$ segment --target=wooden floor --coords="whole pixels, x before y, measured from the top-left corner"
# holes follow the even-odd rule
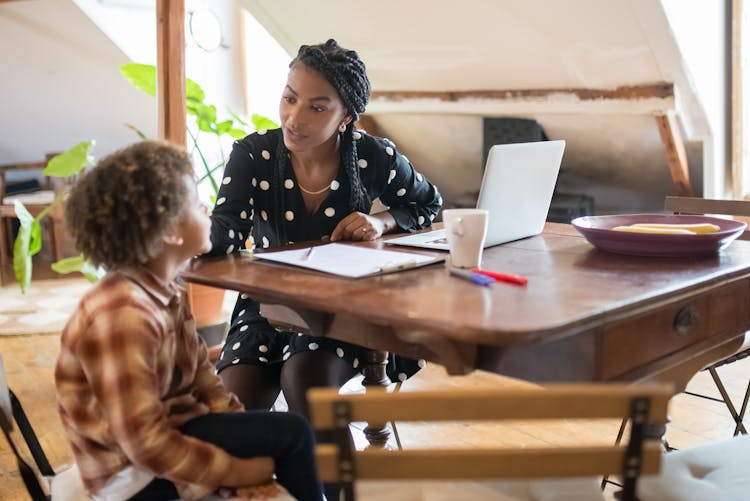
[[[71,463],[71,453],[64,439],[55,410],[52,371],[58,348],[59,338],[55,335],[38,336],[0,336],[0,348],[9,382],[23,404],[53,466]],[[469,423],[425,424],[397,424],[398,439],[405,449],[438,443],[445,446],[461,446],[484,447],[497,444],[520,445],[582,443],[608,443],[612,441],[619,423],[607,422],[577,427],[565,422],[546,422],[534,425],[510,423],[506,425]],[[733,424],[722,404],[678,394],[673,400],[670,410],[672,421],[668,428],[667,438],[673,447],[682,448],[730,437],[733,429]],[[427,368],[403,385],[402,391],[452,386],[516,385],[525,383],[482,372],[460,377],[448,377],[439,365],[428,364]],[[0,439],[0,500],[11,501],[27,499],[14,459],[4,439]],[[750,358],[719,370],[731,393],[738,401],[744,393],[750,371]],[[690,384],[690,390],[717,394],[707,373],[699,373]],[[352,391],[358,391],[357,381],[353,381],[348,387]],[[389,447],[398,447],[395,438],[389,443]],[[614,499],[608,490],[608,497]]]

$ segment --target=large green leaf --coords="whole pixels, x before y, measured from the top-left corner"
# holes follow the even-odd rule
[[[83,274],[86,279],[93,283],[99,280],[104,273],[103,269],[95,266],[82,255],[73,257],[65,258],[52,264],[51,267],[55,272],[62,274],[67,274],[75,272],[79,272]]]
[[[216,133],[216,107],[213,105],[200,105],[197,110],[196,120],[199,130],[206,132]]]
[[[86,167],[94,163],[94,159],[91,152],[95,144],[94,140],[79,143],[68,150],[53,157],[48,163],[46,167],[43,171],[43,175],[58,177],[67,177],[77,174]]]
[[[247,136],[247,132],[245,130],[234,128],[233,128],[226,132],[235,139],[241,139]]]
[[[20,201],[16,200],[14,203],[14,210],[20,224],[14,244],[13,253],[13,261],[15,277],[21,289],[22,293],[25,293],[31,281],[32,269],[32,256],[41,249],[41,228],[38,221],[34,218]],[[35,248],[36,252],[32,252]]]
[[[187,99],[197,102],[203,102],[205,98],[205,93],[201,86],[190,78],[186,78],[186,95]]]
[[[274,121],[264,116],[257,114],[253,114],[251,117],[251,121],[256,129],[257,130],[261,130],[265,129],[268,130],[275,129],[279,127]]]
[[[156,97],[156,67],[153,65],[134,63],[127,63],[120,66],[119,69],[126,79],[136,88],[145,92],[153,97]]]

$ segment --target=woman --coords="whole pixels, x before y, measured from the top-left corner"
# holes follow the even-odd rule
[[[211,236],[214,254],[229,253],[244,247],[246,239],[263,248],[310,240],[373,240],[391,231],[413,231],[429,226],[443,203],[439,192],[423,175],[419,174],[389,140],[374,137],[354,128],[354,123],[365,109],[370,93],[370,84],[363,64],[356,52],[340,47],[334,39],[323,44],[301,47],[292,63],[280,105],[281,129],[255,132],[234,144],[213,212]],[[216,367],[227,388],[235,393],[248,409],[268,409],[283,389],[290,410],[308,416],[306,390],[315,386],[341,386],[361,369],[365,350],[361,347],[329,339],[277,331],[259,314],[259,304],[244,294],[239,297],[232,315],[231,327]],[[420,369],[417,361],[391,356],[387,369],[392,380],[404,380]],[[371,216],[370,209],[376,197],[390,209]]]

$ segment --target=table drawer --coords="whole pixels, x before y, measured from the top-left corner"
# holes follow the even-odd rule
[[[599,370],[605,380],[612,378],[687,347],[712,336],[730,336],[750,327],[750,281],[742,280],[719,291],[708,292],[686,301],[676,301],[671,305],[656,312],[646,312],[642,315],[613,325],[602,332],[600,337],[601,363]]]

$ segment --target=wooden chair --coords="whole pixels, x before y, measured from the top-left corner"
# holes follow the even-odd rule
[[[532,493],[548,486],[559,491],[546,492],[545,499],[554,499],[553,494],[571,499],[604,499],[594,476],[615,473],[624,475],[623,499],[634,500],[638,475],[658,473],[661,457],[660,437],[651,437],[649,430],[660,429],[666,421],[667,404],[673,390],[668,385],[581,385],[551,386],[541,389],[448,389],[437,392],[388,393],[384,391],[370,391],[366,394],[341,395],[334,389],[313,388],[309,393],[313,427],[319,430],[331,430],[336,443],[319,444],[317,450],[319,472],[324,482],[341,484],[346,500],[373,498],[404,499],[423,499],[423,492],[414,492],[414,498],[405,495],[406,486],[413,488],[420,483],[381,483],[372,481],[416,479],[461,480],[472,479],[517,479],[504,482],[491,482],[479,497],[488,495],[505,499],[539,499]],[[627,445],[582,446],[526,448],[388,450],[372,448],[362,451],[355,450],[349,428],[351,422],[497,420],[583,419],[620,418],[628,416],[633,424]],[[574,479],[560,490],[562,483],[556,477],[587,477]],[[528,488],[522,487],[533,478],[545,479]],[[452,482],[442,488],[455,488],[457,484]],[[461,499],[470,499],[463,491]]]
[[[45,161],[28,163],[5,165],[0,166],[0,284],[11,283],[14,279],[13,262],[13,248],[14,240],[13,221],[17,218],[13,201],[19,199],[33,216],[37,216],[52,202],[57,194],[61,193],[72,180],[45,177],[40,191],[15,195],[6,194],[7,181],[6,176],[8,172],[26,171],[30,172],[43,170],[54,154],[48,154]],[[42,228],[43,248],[42,253],[50,264],[65,257],[75,255],[75,251],[65,228],[62,209],[55,210],[43,221]],[[46,267],[35,267],[35,277],[52,278],[58,276]]]
[[[716,401],[723,402],[735,423],[733,435],[747,434],[747,430],[743,422],[750,397],[750,376],[748,382],[744,397],[738,412],[724,385],[717,370],[719,368],[750,356],[750,332],[747,332],[741,346],[734,354],[702,369],[709,372],[722,398],[721,399],[695,393],[685,392],[691,395]],[[665,201],[665,210],[685,214],[705,214],[728,215],[750,223],[750,201],[705,199],[701,198],[669,196]],[[750,231],[745,231],[738,239],[750,240]]]

